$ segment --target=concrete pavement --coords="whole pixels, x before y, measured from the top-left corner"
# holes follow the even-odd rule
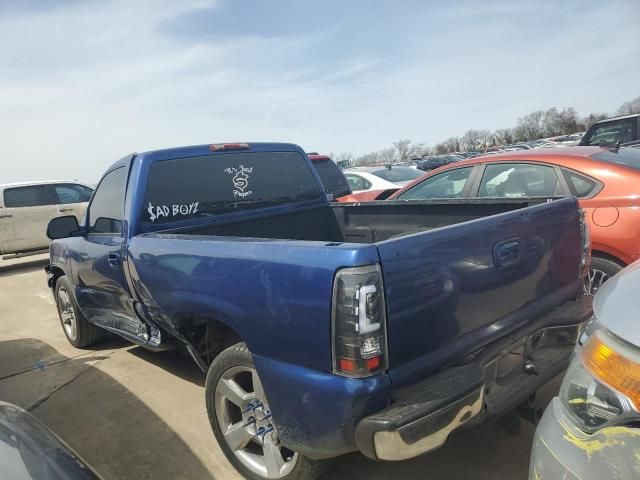
[[[41,419],[92,465],[106,479],[233,479],[240,478],[226,461],[210,430],[204,403],[204,376],[190,358],[178,352],[152,353],[115,338],[96,350],[78,350],[69,345],[63,334],[51,294],[47,288],[42,268],[46,261],[45,255],[10,261],[0,261],[0,399],[20,405]],[[454,440],[438,451],[409,461],[397,463],[376,463],[356,454],[339,458],[325,476],[326,479],[465,479],[526,479],[533,428],[524,422],[520,434],[513,436],[492,425]],[[549,398],[559,386],[556,381],[545,388],[544,397]]]

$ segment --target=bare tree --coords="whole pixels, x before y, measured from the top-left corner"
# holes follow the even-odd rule
[[[590,126],[596,122],[607,118],[609,116],[608,115],[601,113],[591,113],[591,114],[583,119],[582,124],[582,128],[583,130],[587,130]]]
[[[411,140],[407,139],[403,139],[393,142],[394,154],[394,159],[398,161],[405,161],[409,159],[411,148]]]
[[[512,129],[497,129],[494,133],[494,138],[497,145],[508,144],[513,143],[513,133]]]
[[[348,161],[351,164],[353,162],[354,158],[353,154],[349,152],[342,152],[334,156],[332,155],[331,154],[331,158],[336,162]]]
[[[562,110],[559,114],[558,121],[562,134],[569,134],[578,132],[581,128],[577,113],[571,106]]]
[[[460,150],[460,139],[457,137],[450,137],[450,138],[446,140],[441,144],[444,151],[443,153],[448,153],[455,152]]]
[[[390,164],[396,162],[397,157],[396,148],[392,146],[392,148],[385,149],[378,151],[379,157],[379,163]]]
[[[518,125],[517,127],[522,140],[532,140],[542,138],[545,134],[545,112],[540,110],[541,111],[536,111],[526,115],[518,119]]]
[[[561,129],[559,118],[559,111],[554,107],[543,113],[542,120],[542,135],[546,137],[552,137],[560,135],[563,133]]]
[[[371,152],[360,156],[355,159],[353,163],[354,166],[364,166],[371,165],[377,163],[378,159],[378,152]]]
[[[461,137],[460,141],[462,149],[467,150],[471,150],[475,149],[479,147],[480,139],[480,132],[477,130],[469,130]]]
[[[622,104],[621,106],[617,111],[618,115],[623,115],[640,113],[640,96],[633,99]]]
[[[478,146],[481,148],[486,148],[491,145],[492,133],[490,130],[484,129],[482,130],[478,130],[478,138],[479,142]]]
[[[507,145],[517,142],[536,140],[544,137],[571,134],[581,130],[585,130],[595,122],[608,117],[604,113],[592,113],[580,120],[576,112],[572,107],[560,109],[553,107],[545,111],[541,110],[532,112],[518,119],[515,127],[492,131],[471,129],[466,132],[460,137],[455,136],[437,144],[432,148],[423,144],[414,144],[408,139],[402,139],[394,142],[392,147],[373,152],[354,158],[349,153],[339,154],[345,157],[335,157],[342,159],[350,159],[353,165],[367,165],[397,162],[420,158],[433,153],[440,154],[457,151],[465,151],[479,149],[499,145]],[[618,110],[618,114],[640,113],[640,96],[623,104]]]
[[[447,153],[447,145],[446,147],[445,143],[440,143],[435,146],[435,153],[436,155],[440,155],[446,153]]]

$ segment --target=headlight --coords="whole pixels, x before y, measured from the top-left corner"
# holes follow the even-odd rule
[[[591,432],[610,425],[618,425],[640,421],[640,354],[637,348],[622,342],[603,329],[592,334],[587,342],[574,358],[567,372],[560,391],[560,397],[565,407],[583,431]]]

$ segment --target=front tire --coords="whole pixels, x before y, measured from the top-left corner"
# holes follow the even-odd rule
[[[316,478],[322,473],[325,462],[312,460],[288,449],[280,444],[275,426],[271,421],[271,412],[251,355],[244,343],[238,343],[220,353],[211,364],[207,375],[205,392],[208,416],[214,434],[226,457],[238,472],[246,478],[254,480],[280,479],[291,480],[311,480]]]
[[[65,335],[70,344],[77,348],[86,348],[95,344],[102,340],[107,332],[92,324],[85,318],[79,308],[75,298],[73,286],[66,276],[62,276],[56,281],[54,294],[61,324]]]

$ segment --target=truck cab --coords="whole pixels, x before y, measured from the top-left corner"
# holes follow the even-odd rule
[[[640,114],[632,114],[622,116],[612,117],[597,122],[592,125],[581,139],[579,145],[584,146],[595,145],[614,146],[619,145],[623,146],[638,143],[640,140]]]

